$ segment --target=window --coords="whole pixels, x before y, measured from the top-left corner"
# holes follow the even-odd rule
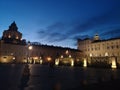
[[[93,51],[93,48],[90,49]]]
[[[111,46],[112,49],[115,47]]]
[[[119,47],[117,44],[116,46],[117,50]]]
[[[11,38],[10,34],[8,37],[9,38]]]
[[[17,37],[16,35],[16,39],[19,39],[18,35]]]
[[[105,56],[108,56],[108,53],[106,51]]]

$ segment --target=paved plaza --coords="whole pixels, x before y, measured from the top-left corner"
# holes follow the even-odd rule
[[[95,84],[100,82],[104,82],[111,81],[111,79],[119,79],[120,74],[120,70],[118,68],[117,70],[109,69],[97,68],[99,69],[91,68],[74,67],[66,66],[61,66],[49,67],[48,65],[30,64],[29,65],[30,75],[29,75],[25,77],[23,75],[25,68],[25,64],[1,64],[0,67],[0,90],[76,90],[76,88],[82,90],[82,86],[85,85]]]

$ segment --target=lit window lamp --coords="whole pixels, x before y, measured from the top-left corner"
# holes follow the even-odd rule
[[[107,51],[105,54],[106,58],[108,55]]]
[[[17,37],[16,35],[16,39],[19,39],[18,35]]]
[[[90,53],[90,58],[92,61],[92,53]]]
[[[63,58],[63,55],[61,55],[61,58]]]
[[[13,57],[13,60],[15,60],[15,57]]]
[[[68,54],[69,53],[67,49],[65,53]]]
[[[8,37],[9,38],[11,38],[10,34]]]
[[[71,55],[69,55],[69,58],[71,58]]]
[[[40,59],[42,58],[40,57],[39,57]]]
[[[51,61],[51,57],[47,57],[47,60],[50,61]]]
[[[10,54],[13,55],[13,53]]]
[[[90,57],[92,57],[92,54],[90,52]]]

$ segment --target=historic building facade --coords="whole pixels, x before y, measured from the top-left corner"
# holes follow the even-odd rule
[[[82,51],[83,51],[84,57],[97,59],[100,58],[100,59],[104,58],[109,57],[109,58],[114,56],[115,57],[116,57],[117,62],[119,62],[120,64],[120,38],[114,38],[106,40],[100,40],[99,34],[98,36],[97,33],[94,37],[94,39],[92,40],[88,38],[87,38],[83,40],[79,39],[78,42],[78,49]]]
[[[33,43],[26,43],[26,40],[24,39],[22,39],[22,33],[19,32],[17,26],[15,22],[13,22],[9,27],[9,29],[4,31],[3,34],[2,39],[0,41],[0,63],[17,62],[21,63],[22,62],[35,63],[48,62],[53,61],[53,63],[56,59],[63,60],[63,62],[68,63],[70,58],[72,61],[73,59],[76,60],[80,59],[81,52],[79,50],[67,48],[58,47],[45,45]]]
[[[18,28],[15,22],[13,22],[9,27],[9,29],[8,30],[4,30],[3,35],[0,41],[0,63],[10,63],[14,62],[21,63],[46,63],[53,62],[57,64],[59,63],[57,62],[61,63],[74,65],[74,63],[78,64],[76,63],[82,62],[82,65],[86,67],[87,65],[95,62],[95,64],[101,63],[102,61],[102,64],[112,64],[112,67],[116,67],[116,62],[120,65],[120,38],[116,38],[105,40],[100,40],[100,39],[99,35],[96,34],[92,40],[88,38],[87,38],[83,40],[79,39],[78,42],[78,49],[63,48],[61,47],[52,46],[44,45],[37,43],[26,42],[26,40],[24,39],[22,39],[22,32],[21,34],[18,30]],[[113,65],[112,63],[113,61]]]

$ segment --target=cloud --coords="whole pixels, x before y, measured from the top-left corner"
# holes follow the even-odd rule
[[[49,29],[50,30],[54,31],[59,30],[59,31],[64,29],[65,27],[63,23],[61,22],[57,22],[55,23],[54,23],[51,25],[47,27],[47,29],[50,33]]]
[[[117,6],[113,8],[109,11],[101,14],[102,15],[92,17],[86,20],[82,21],[80,19],[72,21],[68,23],[62,22],[56,22],[50,25],[43,29],[43,28],[38,30],[38,32],[37,32],[40,39],[42,38],[48,42],[50,43],[54,43],[61,42],[67,40],[74,40],[72,41],[78,40],[76,39],[81,38],[83,39],[89,37],[91,38],[92,36],[90,35],[93,35],[98,31],[101,36],[105,38],[106,37],[111,36],[111,32],[113,34],[115,33],[114,37],[115,36],[119,36],[120,34],[119,29],[120,31],[119,27],[118,29],[115,28],[109,29],[111,26],[111,24],[119,23],[120,25],[120,13],[118,12],[119,6]],[[106,29],[104,29],[104,25],[105,27],[107,24],[108,28]],[[74,41],[73,46],[74,45],[76,45]]]
[[[102,35],[102,37],[107,39],[110,38],[115,38],[119,37],[120,39],[120,28],[116,29],[114,29],[106,31],[100,34],[101,37]]]
[[[73,40],[81,39],[90,38],[90,36],[86,34],[87,35],[81,35],[79,34],[72,37]]]
[[[46,29],[40,29],[38,32],[39,38],[43,38],[49,42],[56,42],[64,40],[67,38],[66,34],[64,30],[66,30],[64,24],[60,22],[57,22],[51,25],[46,27]]]
[[[119,17],[120,14],[116,14],[119,12],[117,12],[109,11],[109,12],[102,14],[102,15],[91,18],[81,23],[82,22],[76,22],[78,23],[74,26],[73,27],[71,31],[72,32],[68,32],[74,34],[75,34],[79,32],[81,33],[94,32],[95,33],[96,32],[96,28],[98,28],[104,25],[106,25],[112,23],[119,22],[120,18],[120,15]],[[90,31],[91,30],[93,31]]]

